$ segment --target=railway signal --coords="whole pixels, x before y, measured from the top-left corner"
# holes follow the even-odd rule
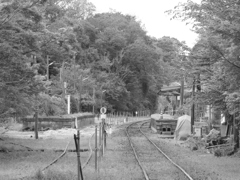
[[[107,110],[106,107],[101,107],[100,112],[102,114],[106,114]]]

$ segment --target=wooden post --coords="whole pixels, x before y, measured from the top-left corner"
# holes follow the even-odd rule
[[[97,125],[95,125],[95,171],[96,173],[98,168],[97,155],[98,148],[97,145]]]
[[[80,149],[80,134],[78,129],[77,133],[77,137],[74,133],[75,147],[76,145],[77,158],[78,166],[77,164],[78,179],[78,180],[82,179],[80,180],[83,180],[83,176],[81,164],[80,157],[80,151],[79,153]]]
[[[104,135],[105,137],[104,130],[105,121],[103,118],[102,125],[102,155],[104,155],[105,147],[105,141],[104,143],[105,138]]]
[[[212,124],[212,111],[211,113],[212,109],[211,111],[211,105],[209,105],[209,120],[208,118],[209,126],[209,132],[211,130]]]
[[[77,137],[75,133],[74,135],[74,139],[76,148],[77,158],[77,168],[78,180],[80,180],[80,176],[79,165],[79,155],[78,146]]]
[[[101,148],[102,140],[102,129],[101,124],[103,123],[99,123],[99,153],[101,157],[102,153],[102,146]]]
[[[36,111],[34,116],[35,118],[35,125],[34,129],[35,133],[35,139],[38,139],[38,109],[37,107],[37,111]]]
[[[93,108],[92,106],[93,110],[92,108],[93,114],[95,114],[95,107],[94,109],[95,105],[95,88],[93,86]]]
[[[183,104],[184,88],[184,79],[182,79],[181,82],[180,96],[180,106],[184,105]]]
[[[35,115],[34,114],[35,120],[35,125],[34,129],[35,133],[35,139],[38,139],[38,96],[36,93],[36,106],[37,104]]]
[[[240,147],[240,143],[239,140],[240,142],[239,133],[240,135],[239,130],[239,120],[238,120],[236,129],[237,131],[237,146],[235,147],[239,148]],[[239,112],[240,108],[240,103],[239,100],[237,104],[238,108],[237,106],[237,113],[239,117],[240,114],[240,110]]]
[[[194,104],[195,96],[195,77],[193,81],[192,92],[192,99],[193,103],[192,101],[191,114],[191,132],[193,135],[193,128],[195,116],[195,102]]]
[[[106,123],[104,119],[104,127],[103,125],[104,129],[103,127],[104,131],[104,144],[105,150],[107,146],[106,139],[106,134],[107,136],[106,129]]]

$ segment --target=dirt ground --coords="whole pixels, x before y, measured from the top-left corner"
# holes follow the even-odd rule
[[[40,139],[36,140],[33,137],[33,132],[20,132],[13,129],[3,134],[4,129],[0,127],[0,138],[3,140],[0,140],[0,180],[6,180],[29,179],[35,175],[37,171],[46,166],[62,153],[62,152],[56,150],[64,150],[69,140],[70,142],[68,149],[74,149],[75,147],[73,139],[73,134],[77,131],[73,129],[63,129],[58,131],[44,132],[40,135]],[[231,156],[217,157],[212,154],[202,150],[192,151],[189,148],[185,147],[183,142],[177,142],[172,139],[162,139],[159,134],[153,133],[151,131],[150,137],[161,146],[166,154],[169,155],[172,160],[181,166],[196,180],[240,180],[240,170],[239,172],[240,163],[238,154]],[[98,173],[95,172],[95,165],[94,158],[92,158],[87,166],[83,169],[84,179],[115,180],[142,179],[142,175],[131,150],[125,134],[124,127],[113,129],[113,133],[108,135],[107,140],[107,148],[103,158],[98,163]],[[65,156],[48,169],[69,173],[73,173],[76,178],[76,172],[77,164],[75,152],[68,152]],[[92,126],[81,130],[81,149],[88,149],[88,141],[94,132],[94,127]],[[22,147],[7,143],[8,142],[17,143],[35,149],[44,149],[44,151],[27,151]],[[89,155],[89,151],[81,152],[81,162],[85,162]],[[94,139],[91,139],[91,144],[94,148]],[[2,151],[5,147],[8,151]]]

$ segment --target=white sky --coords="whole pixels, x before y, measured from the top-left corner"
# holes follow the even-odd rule
[[[191,47],[195,44],[197,37],[195,33],[190,30],[191,26],[186,26],[185,23],[178,20],[170,20],[170,16],[168,16],[164,11],[171,9],[175,6],[180,2],[186,2],[186,0],[147,0],[149,1],[143,0],[88,0],[96,6],[97,13],[108,12],[112,9],[123,14],[127,14],[136,16],[138,21],[139,19],[145,27],[146,31],[147,31],[149,36],[154,36],[152,37],[160,38],[166,36],[174,37],[181,41],[186,41],[187,45]],[[201,0],[194,0],[195,2],[199,2]]]

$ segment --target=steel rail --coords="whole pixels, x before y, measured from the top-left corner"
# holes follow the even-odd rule
[[[145,122],[140,125],[142,126],[139,126],[139,129],[140,131],[152,145],[162,154],[175,166],[184,173],[184,174],[189,180],[193,180],[193,179],[182,167],[177,164],[169,157],[152,141],[148,138],[146,134],[141,130],[141,127],[147,122]]]
[[[46,166],[44,168],[43,167],[41,171],[43,172],[44,171],[48,168],[54,164],[61,158],[66,154],[68,146],[69,146],[71,140],[70,139],[66,146],[64,152],[50,163]]]
[[[43,172],[45,170],[54,164],[67,153],[67,150],[71,140],[69,140],[69,142],[67,144],[63,153],[49,164],[42,169]],[[90,151],[89,155],[87,159],[84,163],[82,167],[84,169],[87,165],[89,162],[91,158],[93,153],[91,145],[91,140],[95,133],[93,133],[89,139],[88,142],[88,144]]]
[[[89,147],[90,151],[89,155],[87,159],[83,165],[82,168],[84,169],[86,167],[90,160],[93,154],[93,151],[91,145],[91,140],[93,136],[94,138],[95,133],[93,133],[91,137],[89,139]]]
[[[135,159],[137,160],[138,164],[140,167],[143,173],[146,180],[149,180],[149,176],[147,175],[146,171],[140,161],[137,154],[132,142],[132,141],[128,132],[128,130],[130,127],[131,126],[140,122],[142,121],[136,121],[138,122],[134,122],[127,126],[125,131],[127,136],[132,149],[134,153]]]

